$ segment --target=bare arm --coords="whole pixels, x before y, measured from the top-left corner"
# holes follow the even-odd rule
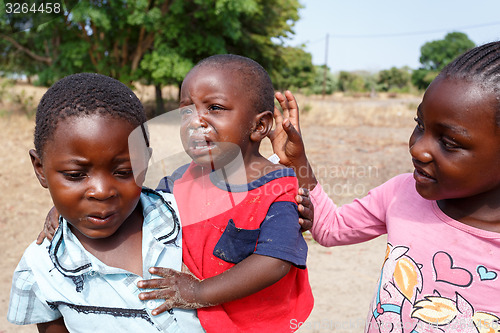
[[[142,293],[138,296],[141,300],[158,299],[167,299],[164,303],[153,311],[154,316],[174,307],[183,308],[197,308],[216,305],[245,297],[255,293],[275,283],[287,274],[291,266],[289,262],[271,257],[253,254],[228,270],[216,276],[200,281],[189,273],[176,271],[171,269],[156,267],[150,269],[151,273],[163,277],[159,279],[144,280],[138,283],[138,288],[157,288],[157,290]]]
[[[284,95],[278,92],[275,95],[283,111],[283,115],[275,106],[274,112],[275,124],[275,129],[270,132],[269,137],[271,141],[274,153],[280,158],[280,163],[294,169],[299,182],[300,187],[308,189],[313,189],[317,182],[316,178],[307,158],[303,141],[300,133],[299,114],[299,108],[294,96],[290,91],[286,91]]]
[[[50,322],[37,324],[38,332],[43,333],[69,333],[64,323],[64,321],[62,317],[58,319]]]

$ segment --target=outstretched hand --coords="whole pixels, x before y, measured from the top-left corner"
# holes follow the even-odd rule
[[[297,167],[301,160],[306,160],[304,145],[302,139],[300,132],[299,117],[299,108],[294,96],[290,91],[286,91],[284,95],[280,92],[276,92],[275,96],[279,103],[283,111],[283,115],[276,106],[274,109],[275,129],[269,132],[268,136],[271,141],[274,153],[280,158],[280,163],[289,167]]]
[[[52,240],[53,236],[54,236],[55,232],[59,225],[59,214],[55,207],[52,207],[48,214],[47,214],[43,229],[42,230],[39,234],[36,241],[36,244],[40,245],[46,237],[48,240]]]
[[[283,111],[282,115],[276,106],[274,109],[275,129],[271,131],[268,135],[272,145],[274,153],[279,157],[281,164],[294,169],[299,182],[299,186],[308,189],[312,189],[317,183],[314,173],[305,153],[305,149],[300,130],[299,119],[299,108],[294,96],[290,91],[286,91],[284,95],[278,92],[275,95]]]
[[[171,269],[159,267],[153,267],[149,269],[149,273],[163,277],[149,280],[143,280],[138,282],[138,287],[142,289],[157,289],[149,292],[143,292],[138,295],[141,300],[165,299],[165,302],[151,312],[154,315],[158,315],[173,308],[195,309],[203,307],[210,306],[210,304],[203,304],[198,299],[200,280],[189,272],[181,272]]]

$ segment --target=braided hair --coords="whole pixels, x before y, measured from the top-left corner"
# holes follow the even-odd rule
[[[134,126],[139,126],[147,120],[142,104],[132,90],[119,81],[104,75],[93,73],[80,73],[68,76],[55,83],[43,96],[38,106],[36,114],[36,123],[34,135],[35,148],[42,157],[43,149],[54,133],[60,120],[70,117],[81,117],[96,114],[105,115],[126,120]]]
[[[491,89],[496,96],[497,101],[495,118],[497,126],[500,127],[500,41],[496,41],[476,47],[462,54],[444,68],[439,75],[439,77],[465,80],[474,82],[479,84],[486,89]]]

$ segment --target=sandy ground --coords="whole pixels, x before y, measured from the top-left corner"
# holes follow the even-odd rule
[[[363,196],[371,188],[400,173],[412,171],[408,152],[407,141],[413,127],[413,117],[419,98],[399,99],[341,99],[301,98],[301,106],[304,112],[302,129],[309,157],[318,176],[331,197],[340,204],[349,203],[353,198]],[[3,253],[0,269],[0,333],[15,332],[37,332],[34,326],[20,327],[9,324],[6,320],[12,274],[25,248],[36,238],[51,203],[48,192],[40,186],[33,173],[27,150],[32,148],[33,119],[20,115],[9,116],[4,113],[0,118],[0,233],[0,253]],[[310,317],[298,332],[361,332],[385,251],[385,236],[363,244],[333,248],[324,248],[309,238],[309,249],[308,264],[310,280],[315,298],[315,307]],[[267,145],[262,148],[265,153],[270,152]],[[303,324],[294,322],[293,326]]]

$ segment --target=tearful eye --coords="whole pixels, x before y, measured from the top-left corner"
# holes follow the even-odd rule
[[[222,106],[218,105],[210,105],[208,108],[209,111],[217,111],[224,110],[224,108]]]
[[[180,114],[183,115],[188,115],[192,113],[192,110],[189,108],[180,108],[179,111]]]

